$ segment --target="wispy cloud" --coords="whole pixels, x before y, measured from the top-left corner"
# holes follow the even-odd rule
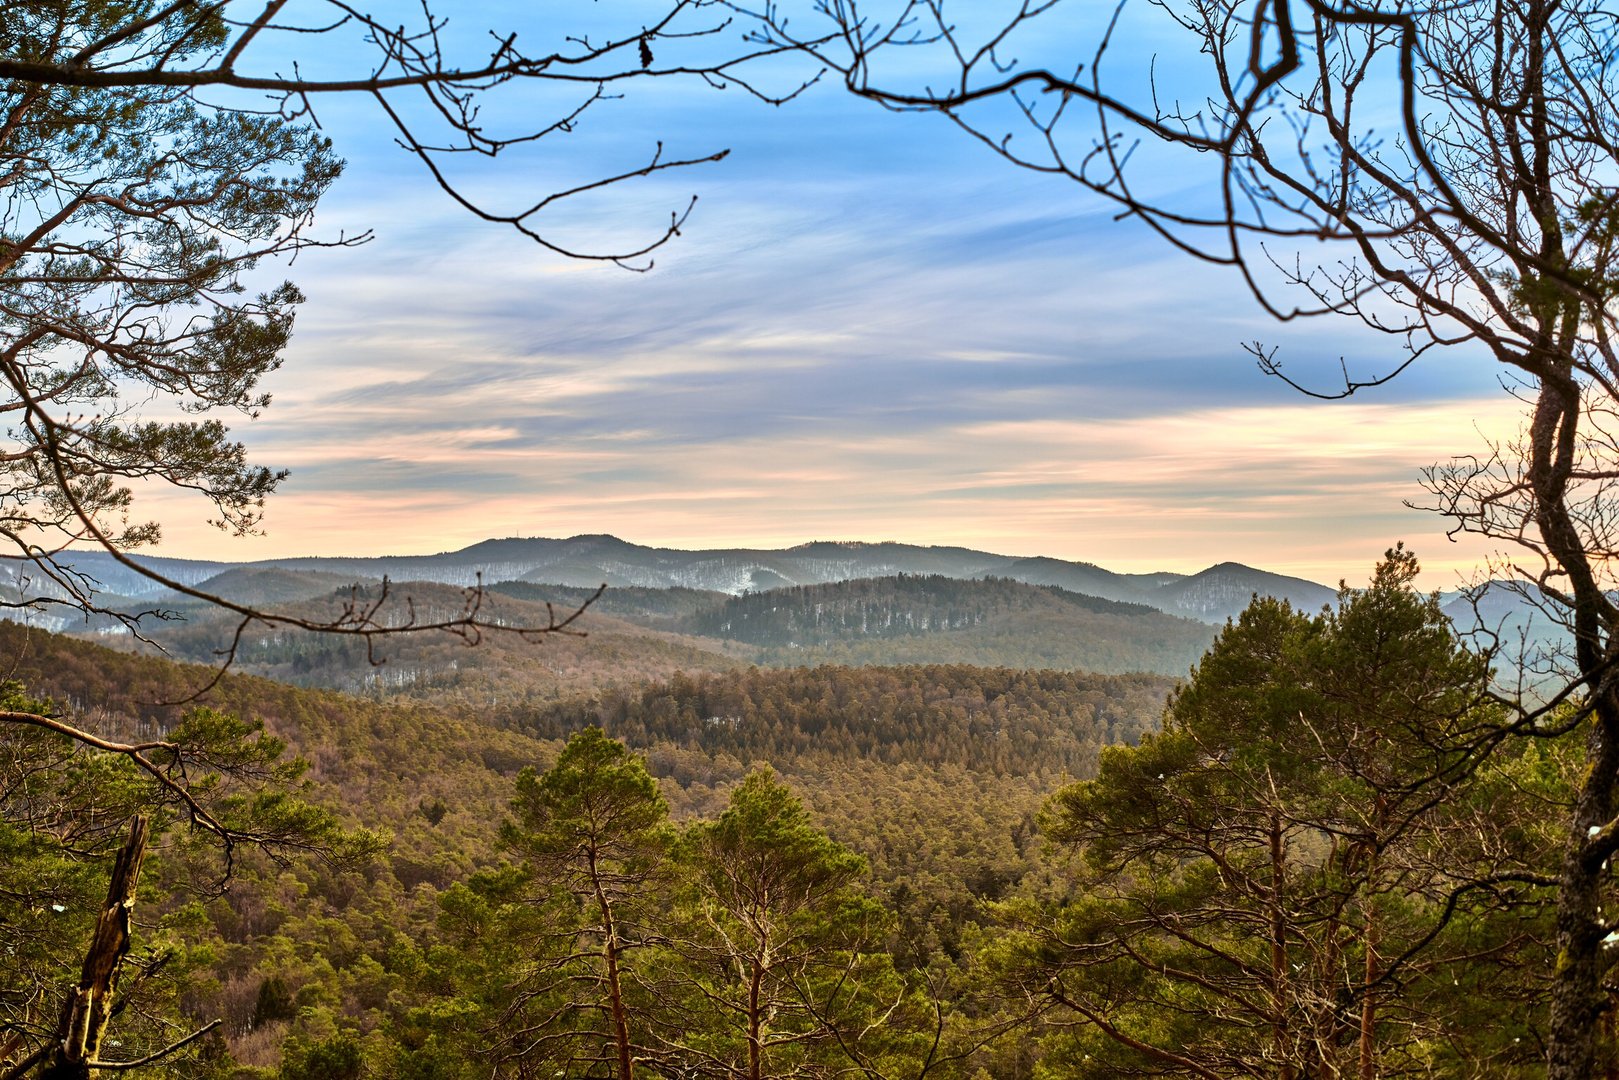
[[[444,550],[493,535],[611,531],[640,542],[689,545],[788,544],[816,538],[898,539],[1089,559],[1122,569],[1195,569],[1227,557],[1327,580],[1355,576],[1394,538],[1414,539],[1436,569],[1471,561],[1476,552],[1443,544],[1438,521],[1402,508],[1422,464],[1480,446],[1474,423],[1499,432],[1515,422],[1478,357],[1434,358],[1364,402],[1313,404],[1258,373],[1239,343],[1256,337],[1279,343],[1300,377],[1330,382],[1342,358],[1359,373],[1392,363],[1389,343],[1325,323],[1282,330],[1263,319],[1230,276],[1184,260],[1061,184],[1016,173],[943,128],[820,94],[779,113],[724,98],[718,111],[684,113],[671,137],[693,143],[720,137],[737,152],[719,169],[651,184],[582,212],[579,230],[643,227],[697,188],[704,198],[683,236],[646,276],[548,259],[527,243],[461,216],[339,113],[353,137],[351,174],[326,211],[329,227],[378,227],[380,240],[356,252],[319,253],[294,269],[311,296],[269,414],[239,431],[262,461],[294,469],[268,518],[269,538],[223,542],[199,527],[199,508],[165,496],[153,503],[167,522],[166,554],[230,557]]]
[[[1443,582],[1475,560],[1480,551],[1442,542],[1438,521],[1400,505],[1416,491],[1416,463],[1443,458],[1459,445],[1477,446],[1477,429],[1509,430],[1515,417],[1498,399],[1435,405],[1301,405],[1220,409],[1098,420],[1046,419],[953,424],[894,432],[830,423],[825,430],[662,443],[630,433],[545,441],[510,437],[506,429],[445,432],[416,439],[383,431],[310,449],[326,463],[303,470],[317,480],[289,488],[270,517],[271,538],[229,544],[238,558],[291,550],[349,553],[443,550],[494,535],[554,535],[606,531],[644,542],[697,546],[786,545],[812,538],[864,538],[964,544],[1012,553],[1090,559],[1122,570],[1195,569],[1228,558],[1326,580],[1359,575],[1377,552],[1401,538],[1414,543]],[[198,552],[193,537],[172,535],[171,548]]]

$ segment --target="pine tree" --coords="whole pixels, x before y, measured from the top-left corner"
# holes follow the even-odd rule
[[[629,955],[645,944],[672,833],[667,824],[667,805],[641,759],[593,726],[571,738],[552,769],[541,776],[530,766],[520,773],[512,806],[519,820],[503,824],[500,837],[509,850],[529,860],[536,887],[533,898],[542,913],[531,960],[502,1022],[507,1056],[569,1062],[609,1061],[617,1080],[633,1080],[638,1042],[632,1016]]]
[[[1493,1037],[1508,1030],[1521,1039],[1523,1018],[1493,986],[1545,968],[1550,874],[1545,851],[1524,840],[1521,793],[1513,806],[1487,795],[1506,760],[1483,757],[1473,734],[1489,714],[1489,666],[1457,640],[1435,597],[1415,593],[1416,559],[1397,548],[1380,565],[1368,590],[1343,590],[1337,611],[1309,618],[1274,600],[1258,599],[1221,636],[1167,711],[1162,734],[1103,751],[1099,776],[1059,792],[1044,823],[1048,837],[1075,852],[1078,899],[1053,913],[1012,905],[1027,934],[1004,956],[1015,981],[1074,1023],[1051,1043],[1049,1062],[1086,1077],[1153,1068],[1202,1077],[1389,1075],[1411,1069],[1472,1068],[1486,1046],[1491,1067],[1528,1066],[1536,1044]],[[1541,805],[1555,805],[1557,781],[1538,782]],[[1474,989],[1447,997],[1466,972]],[[1473,1065],[1453,1056],[1466,1045]]]
[[[687,874],[685,934],[677,945],[683,977],[704,1023],[700,1034],[681,1037],[671,1049],[706,1069],[749,1080],[802,1075],[818,1069],[820,1048],[833,1040],[836,1008],[849,1002],[837,996],[837,984],[872,973],[861,969],[876,966],[891,970],[887,957],[867,957],[884,932],[884,911],[854,886],[866,869],[865,861],[814,827],[800,799],[768,768],[752,773],[732,792],[729,807],[716,822],[695,824],[683,838],[682,859]]]

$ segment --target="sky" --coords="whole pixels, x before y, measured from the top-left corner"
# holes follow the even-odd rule
[[[322,205],[316,230],[375,233],[361,248],[305,252],[286,273],[309,295],[265,415],[233,426],[260,462],[292,470],[256,538],[227,538],[205,527],[206,507],[183,497],[143,491],[144,507],[164,523],[163,555],[221,559],[437,552],[493,537],[610,533],[638,543],[673,547],[782,546],[827,539],[966,545],[1003,553],[1087,560],[1120,571],[1194,571],[1227,559],[1328,582],[1362,579],[1381,550],[1403,539],[1424,558],[1433,587],[1452,585],[1485,551],[1445,540],[1443,520],[1404,504],[1421,500],[1419,469],[1514,431],[1518,417],[1485,358],[1462,353],[1425,359],[1390,385],[1335,404],[1308,399],[1260,373],[1241,343],[1266,340],[1302,375],[1328,384],[1342,358],[1357,373],[1384,368],[1395,353],[1341,322],[1272,324],[1230,272],[1192,262],[1070,183],[1013,168],[936,116],[889,114],[828,84],[778,108],[731,90],[653,81],[595,110],[581,129],[496,161],[452,165],[472,192],[500,207],[639,161],[661,140],[676,155],[731,151],[725,162],[675,171],[564,206],[549,220],[557,235],[586,244],[650,235],[694,194],[698,205],[648,273],[562,259],[457,207],[388,136],[383,116],[366,100],[323,99],[316,112],[349,167]],[[1148,161],[1144,178],[1162,197],[1194,201],[1208,194],[1198,174]],[[557,103],[521,89],[491,104],[490,122],[526,123]],[[462,3],[450,12],[464,34],[521,19],[520,9]],[[1183,47],[1170,40],[1141,43],[1117,62],[1127,65]],[[350,54],[325,45],[316,60],[340,67]],[[796,72],[773,68],[761,76],[787,86]]]

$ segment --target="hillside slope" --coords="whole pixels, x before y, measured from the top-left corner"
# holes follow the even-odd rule
[[[1234,617],[1246,608],[1255,594],[1289,601],[1296,610],[1313,614],[1325,606],[1335,606],[1337,591],[1313,583],[1228,562],[1220,564],[1190,576],[1166,583],[1153,591],[1151,602],[1162,610],[1212,622]]]
[[[719,643],[661,633],[591,610],[569,628],[571,632],[532,638],[490,629],[475,646],[448,632],[432,632],[377,639],[372,650],[356,638],[252,626],[244,633],[234,670],[306,687],[322,687],[379,698],[398,696],[450,705],[482,706],[503,700],[548,700],[567,693],[626,685],[683,671],[722,671],[739,666],[743,662],[720,651]],[[184,622],[153,625],[149,634],[172,658],[214,664],[236,630],[237,619],[193,608]],[[467,595],[456,587],[414,581],[393,586],[376,618],[383,623],[405,624],[413,610],[421,622],[459,616]],[[552,615],[543,604],[490,592],[485,596],[479,617],[490,623],[515,628],[545,626]],[[380,596],[380,585],[339,589],[316,598],[271,608],[315,620],[332,621],[353,598],[365,603]],[[147,654],[155,651],[123,636],[103,640]],[[576,604],[563,603],[558,614],[566,615]]]
[[[700,590],[608,589],[572,628],[586,635],[561,634],[534,640],[492,630],[475,649],[447,632],[378,640],[374,655],[357,639],[250,626],[237,653],[235,669],[303,686],[324,687],[386,699],[395,695],[444,704],[490,705],[502,701],[548,701],[571,693],[620,687],[681,672],[720,672],[752,664],[768,667],[952,664],[1121,674],[1138,671],[1182,676],[1209,645],[1215,632],[1208,624],[1133,605],[1002,579],[964,580],[909,575],[731,596]],[[593,590],[515,582],[493,585],[485,594],[481,616],[492,623],[513,627],[546,625],[553,609],[565,614],[593,596]],[[149,633],[170,657],[214,664],[236,630],[237,620],[194,604],[182,609],[186,621],[152,624]],[[423,620],[456,615],[467,595],[455,587],[419,582],[393,585],[379,619],[403,623],[412,610]],[[270,597],[277,588],[292,593],[332,579],[279,570],[229,571],[226,583]],[[340,589],[269,609],[313,619],[332,619],[345,604],[379,595],[379,585]],[[127,636],[90,635],[98,640],[150,653]]]
[[[395,699],[387,703],[240,674],[226,675],[204,701],[257,720],[312,762],[313,796],[357,825],[390,829],[397,838],[379,870],[362,881],[327,885],[356,903],[367,893],[393,902],[424,883],[440,889],[498,856],[494,833],[506,811],[511,779],[523,765],[548,766],[564,738],[594,723],[646,755],[678,818],[717,814],[733,786],[757,765],[773,765],[804,796],[823,826],[872,860],[872,888],[886,891],[906,881],[923,920],[939,914],[942,932],[956,934],[976,913],[975,889],[1007,889],[1038,866],[1035,816],[1046,794],[1069,779],[1092,776],[1102,747],[1135,741],[1155,727],[1174,679],[1150,675],[1116,676],[935,665],[700,672],[542,700],[505,697],[494,707],[464,700],[444,707]],[[185,708],[176,704],[210,679],[212,671],[0,622],[0,661],[34,691],[51,695],[91,725],[105,730],[167,728]],[[438,802],[446,808],[440,821],[424,819],[420,808]],[[407,905],[432,911],[431,894]],[[250,907],[256,902],[250,891],[231,900]]]
[[[298,854],[280,865],[244,851],[230,892],[201,906],[191,933],[213,938],[214,969],[195,981],[195,1010],[226,1021],[222,1039],[239,1065],[272,1069],[289,1034],[323,1039],[336,1024],[369,1033],[395,1023],[426,1000],[399,974],[438,946],[439,896],[474,873],[500,864],[497,835],[520,767],[549,767],[566,735],[597,722],[646,756],[678,819],[713,815],[751,768],[768,763],[806,800],[817,824],[870,860],[864,886],[896,911],[894,951],[901,964],[926,966],[932,956],[955,955],[985,917],[982,900],[1054,887],[1042,861],[1038,813],[1045,796],[1070,777],[1090,775],[1102,746],[1135,739],[1154,724],[1172,680],[1147,676],[1107,677],[1068,673],[917,667],[728,672],[670,679],[545,703],[503,703],[495,709],[378,702],[241,675],[226,676],[208,696],[209,704],[259,720],[311,762],[309,799],[336,809],[347,823],[389,831],[392,844],[371,866],[343,870]],[[164,730],[179,718],[183,699],[211,676],[211,671],[0,622],[0,663],[32,689],[62,702],[79,723],[110,734]],[[260,1015],[265,983],[273,976],[302,1008],[268,1019]]]
[[[787,588],[723,599],[671,624],[673,630],[757,647],[743,656],[766,666],[812,666],[818,664],[965,663],[987,666],[1081,670],[1112,674],[1137,671],[1183,674],[1212,642],[1213,629],[1205,623],[1169,616],[1145,605],[1122,603],[1074,593],[1054,586],[1032,586],[1008,579],[959,580],[938,575],[902,576]]]

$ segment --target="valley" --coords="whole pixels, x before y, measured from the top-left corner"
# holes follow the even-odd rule
[[[152,813],[158,823],[142,886],[140,941],[174,964],[148,1014],[197,1027],[221,1021],[176,1076],[231,1080],[473,1080],[491,1046],[566,1076],[576,1067],[521,1048],[513,986],[565,969],[544,1000],[599,982],[595,965],[549,955],[549,940],[599,941],[539,837],[559,819],[531,808],[548,786],[616,775],[650,829],[613,872],[645,883],[616,902],[657,922],[634,929],[630,997],[646,1052],[691,1053],[688,1031],[721,1045],[735,1033],[703,1003],[735,989],[733,968],[711,964],[714,903],[750,870],[714,864],[710,838],[768,804],[757,865],[810,849],[841,875],[814,929],[859,976],[854,995],[809,1017],[815,1076],[868,1050],[925,1072],[930,1037],[952,1055],[940,1078],[1017,1080],[1068,1055],[1066,1027],[1043,1020],[1062,960],[1042,960],[1062,919],[1128,928],[1138,889],[1203,921],[1219,954],[1269,947],[1246,931],[1253,882],[1179,884],[1180,870],[1211,828],[1246,830],[1247,801],[1285,798],[1292,814],[1333,813],[1339,784],[1362,784],[1357,730],[1378,709],[1440,708],[1488,675],[1455,641],[1445,612],[1398,577],[1323,617],[1292,602],[1322,587],[1235,566],[1129,581],[1130,600],[988,572],[953,577],[936,566],[976,567],[957,549],[921,549],[936,565],[864,577],[731,590],[676,584],[588,585],[514,578],[483,584],[347,576],[361,566],[181,566],[221,599],[322,623],[357,603],[396,628],[479,607],[479,639],[432,631],[364,641],[242,619],[180,594],[101,595],[141,618],[142,641],[106,614],[63,632],[0,621],[9,716],[59,716],[94,734],[84,746],[14,723],[0,744],[0,803],[20,826],[0,823],[0,890],[32,899],[0,918],[0,935],[43,943],[37,971],[70,970],[89,930],[101,876],[129,814]],[[1504,959],[1477,960],[1469,941],[1422,937],[1440,881],[1400,932],[1469,971],[1494,972],[1488,992],[1429,979],[1416,984],[1461,1031],[1522,1032],[1517,1003],[1539,991],[1549,908],[1542,890],[1479,910]],[[1466,828],[1493,830],[1483,853],[1538,881],[1555,811],[1526,817],[1480,773]],[[1557,807],[1566,789],[1568,739],[1529,750],[1508,784],[1539,784],[1538,807]],[[1395,664],[1364,669],[1357,605],[1396,643]],[[601,1034],[542,1018],[540,1030],[593,1061]],[[1020,573],[1107,586],[1106,571],[1047,560]],[[1245,773],[1252,752],[1263,775],[1315,753],[1280,796]],[[1438,821],[1402,864],[1413,875],[1451,838]],[[1220,611],[1244,587],[1246,613],[1225,626],[1165,609]],[[1312,819],[1290,833],[1299,859],[1314,858],[1323,826]],[[1144,847],[1120,878],[1106,853],[1135,836]],[[800,555],[774,565],[806,575],[846,568]],[[141,1046],[160,1040],[139,1016],[119,1027]],[[563,634],[524,633],[589,604]],[[1119,820],[1080,847],[1074,822]],[[1344,766],[1319,731],[1350,731]],[[606,772],[577,771],[577,754],[597,754]],[[1093,993],[1114,993],[1106,971],[1090,978]],[[16,994],[55,992],[16,978]],[[153,754],[141,773],[131,742]],[[1229,824],[1208,806],[1237,806]],[[1307,912],[1296,934],[1319,932]]]
[[[214,707],[257,720],[309,763],[304,796],[351,827],[387,837],[376,858],[345,868],[303,855],[278,863],[246,850],[229,892],[208,903],[206,921],[164,932],[211,945],[217,959],[192,974],[207,991],[196,1007],[227,1020],[214,1055],[228,1054],[238,1077],[273,1076],[287,1039],[322,1040],[349,1030],[409,1061],[411,1010],[440,992],[425,963],[438,940],[439,903],[460,882],[503,865],[499,829],[519,769],[550,766],[567,738],[594,723],[644,756],[677,823],[714,816],[749,772],[768,764],[803,798],[819,827],[869,860],[865,888],[898,913],[886,945],[908,969],[961,955],[985,918],[984,902],[1048,886],[1037,821],[1044,798],[1073,777],[1092,774],[1101,748],[1134,742],[1155,725],[1172,679],[942,666],[746,670],[735,666],[631,681],[620,671],[620,689],[578,681],[572,694],[537,703],[513,694],[493,703],[401,685],[384,702],[242,674],[227,674],[207,696]],[[84,722],[110,734],[169,731],[191,709],[181,702],[212,677],[211,670],[0,622],[0,654],[9,657],[12,675]],[[154,852],[154,882],[191,872],[178,835]],[[272,977],[286,987],[291,1005],[281,1014],[262,1008],[262,989]],[[185,902],[179,894],[149,916],[166,927]]]

